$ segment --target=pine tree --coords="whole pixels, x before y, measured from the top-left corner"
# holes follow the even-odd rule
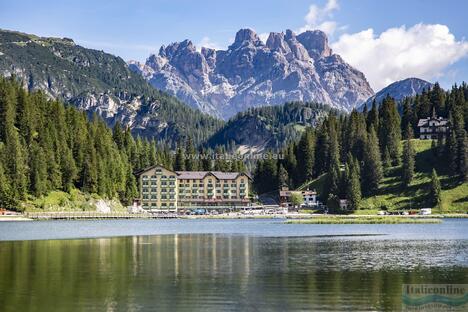
[[[281,163],[280,166],[278,170],[278,177],[279,189],[283,188],[284,187],[288,187],[289,183],[289,178],[288,173]]]
[[[372,127],[376,132],[377,132],[379,128],[379,112],[376,103],[375,98],[372,103],[372,107],[371,109],[367,115],[367,121],[366,119],[367,127],[367,128],[368,133]]]
[[[409,130],[413,131],[413,121],[414,123],[413,116],[413,112],[409,98],[405,98],[404,102],[403,103],[403,110],[401,122],[401,127],[403,131],[402,135],[403,139],[407,139],[410,135]]]
[[[461,177],[463,181],[468,181],[468,136],[465,130],[462,130],[461,137],[459,145],[459,163],[460,177]]]
[[[11,189],[11,185],[6,174],[5,173],[4,168],[0,160],[0,208],[13,209],[17,209],[17,204],[13,193]],[[1,148],[1,144],[3,143],[0,143],[0,150]],[[1,152],[0,155],[1,157]]]
[[[30,182],[31,184],[30,189],[34,195],[39,196],[44,195],[48,191],[47,180],[48,175],[47,171],[47,167],[46,163],[45,154],[43,150],[36,142],[32,142],[31,149],[30,172]]]
[[[346,184],[346,197],[348,201],[348,207],[353,210],[358,209],[361,201],[361,187],[359,178],[360,174],[360,170],[358,161],[354,157],[350,156],[348,158],[349,160],[347,164],[347,171],[346,175],[347,179]]]
[[[329,171],[327,175],[326,184],[323,191],[323,194],[320,195],[323,200],[327,200],[330,195],[333,194],[337,196],[339,195],[340,191],[340,187],[342,180],[341,173],[339,165],[335,164]]]
[[[297,161],[297,172],[298,184],[301,184],[313,178],[314,159],[315,147],[315,139],[313,134],[311,130],[307,129],[301,138],[298,144],[296,157]]]
[[[401,178],[404,186],[409,186],[412,181],[414,176],[415,158],[415,154],[412,141],[411,142],[412,135],[412,131],[409,125],[408,125],[407,133],[408,135],[404,145],[402,160],[403,160],[402,169],[402,174]]]
[[[399,165],[400,156],[399,151],[400,147],[401,133],[401,125],[400,116],[397,109],[397,106],[394,99],[388,96],[383,100],[380,108],[379,115],[380,119],[379,126],[379,140],[382,154],[388,149],[390,156],[392,165]]]
[[[138,197],[138,192],[136,180],[134,174],[133,174],[131,166],[128,166],[127,171],[126,169],[125,189],[124,194],[122,199],[127,205],[131,204],[133,199],[137,197]]]
[[[440,182],[435,169],[432,170],[431,183],[431,192],[432,204],[436,207],[440,209],[442,209],[442,200],[441,187]]]
[[[369,195],[374,193],[378,190],[379,184],[383,176],[382,165],[380,155],[379,146],[379,142],[375,132],[372,128],[369,134],[367,142],[365,147],[364,154],[362,173],[362,189]]]
[[[174,170],[179,171],[185,171],[185,163],[184,150],[183,152],[182,148],[178,148],[175,156],[174,169]]]
[[[454,130],[452,129],[449,133],[446,143],[446,150],[448,163],[451,170],[452,174],[456,174],[458,171],[458,148],[456,134]]]
[[[190,171],[194,171],[198,170],[196,161],[195,160],[195,156],[196,152],[192,142],[191,138],[188,138],[186,143],[185,154],[185,170]]]

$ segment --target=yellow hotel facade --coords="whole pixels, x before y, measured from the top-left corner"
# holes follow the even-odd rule
[[[183,209],[203,208],[208,209],[237,208],[245,207],[250,203],[249,196],[249,184],[250,180],[249,176],[243,173],[237,172],[201,171],[171,171],[159,165],[156,165],[145,169],[139,172],[140,197],[142,208],[146,210],[159,210],[176,211]]]

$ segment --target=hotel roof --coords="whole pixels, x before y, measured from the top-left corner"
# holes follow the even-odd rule
[[[243,175],[243,173],[237,172],[230,172],[210,171],[176,171],[177,175],[178,175],[178,179],[202,179],[206,176],[210,174],[212,175],[219,180],[229,180],[236,179],[239,175]]]
[[[163,168],[172,172],[176,173],[178,179],[202,179],[209,174],[212,175],[219,180],[229,180],[236,179],[238,176],[243,175],[250,179],[252,178],[248,174],[240,172],[232,172],[210,171],[172,171],[167,169],[160,165],[154,165],[139,171],[135,174],[140,175],[154,168],[159,167]]]

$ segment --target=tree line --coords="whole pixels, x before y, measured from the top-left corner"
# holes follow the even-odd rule
[[[51,100],[42,92],[28,92],[13,78],[0,78],[0,208],[21,209],[21,201],[45,195],[51,191],[59,190],[67,192],[74,189],[108,198],[117,198],[127,205],[138,195],[137,183],[135,173],[144,168],[157,164],[176,170],[196,170],[245,171],[242,160],[227,160],[208,157],[187,156],[201,154],[196,149],[191,138],[179,142],[176,154],[171,149],[171,145],[132,135],[130,129],[123,127],[118,121],[111,130],[102,119],[96,115],[90,117],[84,112],[55,100]],[[202,150],[203,154],[223,153],[220,147],[219,150]]]
[[[464,83],[460,86],[453,86],[450,91],[445,91],[437,84],[432,88],[414,97],[407,98],[400,104],[388,95],[378,106],[375,100],[371,107],[360,111],[354,110],[348,115],[331,113],[317,128],[307,128],[298,141],[290,143],[283,151],[282,159],[269,158],[259,161],[254,172],[254,187],[258,193],[272,192],[282,187],[297,188],[307,182],[324,175],[325,185],[319,198],[335,208],[339,199],[348,199],[350,208],[357,209],[362,197],[375,195],[388,167],[401,166],[401,180],[403,185],[409,185],[413,179],[415,168],[415,154],[412,139],[417,128],[418,119],[430,117],[434,110],[438,116],[448,118],[450,128],[447,137],[440,135],[438,139],[433,141],[433,146],[437,153],[438,163],[444,163],[448,159],[447,173],[457,177],[464,181],[468,181],[468,139],[467,134],[468,120],[468,86]],[[401,139],[405,139],[402,150]]]

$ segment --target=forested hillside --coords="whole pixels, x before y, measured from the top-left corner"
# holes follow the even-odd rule
[[[97,113],[111,126],[118,122],[131,129],[133,133],[174,145],[178,140],[190,137],[197,144],[203,142],[222,126],[223,122],[189,107],[175,98],[150,86],[140,75],[132,72],[121,58],[98,50],[88,49],[75,44],[72,39],[46,38],[12,31],[0,30],[0,76],[15,75],[29,91],[40,90],[50,98],[61,100],[89,113]]]
[[[139,139],[135,141],[128,130],[124,132],[122,137],[116,142],[112,132],[101,118],[94,116],[90,122],[85,113],[55,100],[48,100],[42,92],[28,93],[13,79],[0,78],[0,207],[21,209],[20,203],[28,198],[42,196],[55,189],[67,192],[77,189],[90,194],[94,193],[106,198],[117,198],[128,204],[137,194],[137,185],[133,174],[134,170],[154,163],[158,160],[164,160],[163,153],[157,153],[154,142]]]
[[[231,119],[207,141],[207,146],[212,147],[222,146],[231,151],[239,150],[243,152],[249,151],[254,152],[260,152],[266,149],[279,150],[285,147],[288,142],[295,141],[299,138],[306,127],[314,127],[322,121],[332,109],[329,106],[320,104],[299,102],[291,102],[282,105],[274,106],[268,106],[257,108],[251,108],[244,112],[239,113]]]
[[[437,84],[433,88],[403,102],[400,116],[396,101],[389,97],[385,98],[379,108],[374,104],[371,110],[362,112],[353,111],[350,115],[342,116],[331,115],[316,129],[308,128],[299,141],[289,144],[284,150],[285,159],[270,159],[259,161],[254,175],[255,187],[259,193],[269,192],[283,186],[295,188],[320,178],[321,183],[321,199],[336,208],[337,199],[349,199],[352,209],[360,209],[363,204],[362,200],[385,194],[412,187],[412,191],[416,192],[423,188],[428,195],[418,201],[421,204],[450,209],[442,205],[439,175],[444,175],[444,189],[452,189],[462,185],[466,188],[468,177],[468,139],[467,135],[468,121],[468,86],[464,83],[460,86],[455,86],[448,92],[443,91]],[[430,116],[434,110],[440,116],[449,118],[450,130],[446,138],[440,136],[438,140],[433,141],[430,150],[420,149],[417,158],[415,146],[419,140],[413,140],[418,119]],[[467,201],[466,195],[461,194],[457,202],[462,204]],[[428,162],[427,153],[433,157]],[[408,204],[399,203],[400,208]],[[379,206],[387,205],[384,200]],[[416,181],[415,177],[426,182]],[[389,183],[391,177],[393,182]]]
[[[118,122],[111,130],[99,116],[95,115],[89,119],[86,113],[56,100],[50,100],[41,92],[28,93],[14,78],[0,78],[0,207],[21,210],[25,208],[24,204],[49,195],[51,192],[93,194],[101,198],[118,199],[124,204],[130,203],[138,194],[135,172],[143,168],[159,163],[170,169],[185,170],[244,170],[241,160],[213,160],[213,158],[191,158],[186,155],[199,155],[191,139],[181,141],[175,155],[169,146],[139,137],[134,138],[129,128],[123,126]]]

